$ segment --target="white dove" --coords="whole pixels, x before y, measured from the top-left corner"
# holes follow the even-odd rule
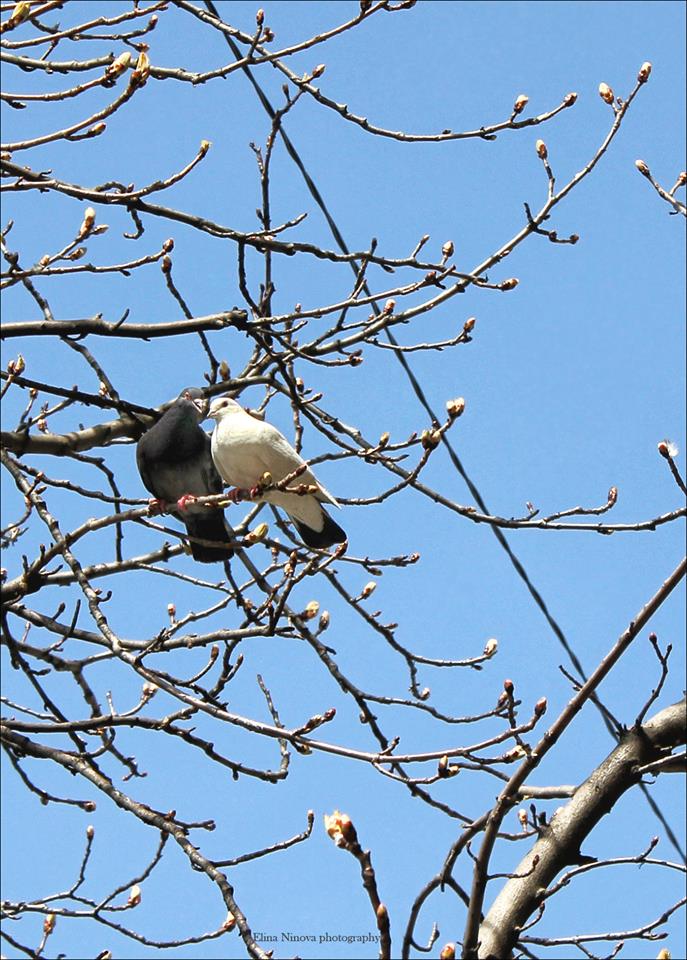
[[[226,482],[238,488],[251,491],[258,486],[264,474],[269,473],[276,484],[306,463],[276,427],[249,414],[234,400],[228,397],[220,397],[212,401],[207,416],[217,422],[211,438],[211,453],[216,468]],[[323,548],[346,541],[346,533],[329,515],[321,505],[324,501],[338,508],[338,502],[316,479],[308,467],[288,485],[296,487],[302,484],[317,487],[316,492],[302,495],[278,490],[256,491],[260,499],[285,510],[295,525],[304,543],[310,547]]]

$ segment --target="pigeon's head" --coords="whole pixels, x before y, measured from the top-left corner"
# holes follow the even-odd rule
[[[191,403],[199,420],[205,419],[207,415],[208,402],[203,396],[202,391],[198,388],[192,387],[188,387],[183,390],[179,396],[178,401]]]
[[[207,415],[208,418],[214,419],[219,422],[226,416],[242,410],[239,404],[234,399],[224,396],[216,398],[211,402]]]

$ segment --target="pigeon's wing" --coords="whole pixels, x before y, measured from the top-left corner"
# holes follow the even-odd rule
[[[222,481],[212,461],[210,439],[198,424],[198,412],[189,399],[180,399],[168,409],[158,422],[144,434],[138,442],[136,454],[137,464],[144,486],[158,499],[173,505],[186,494],[201,496],[222,492]],[[224,561],[233,555],[233,550],[229,545],[234,538],[222,511],[190,504],[184,511],[172,508],[171,513],[183,522],[191,539],[191,549],[194,559],[200,562],[213,562]]]
[[[281,480],[305,464],[304,460],[277,429],[268,424],[263,425],[269,429],[266,433],[266,449],[265,460],[269,464],[265,469],[270,472],[275,480]],[[293,485],[304,484],[316,486],[319,491],[313,496],[319,501],[328,502],[337,507],[339,506],[338,502],[319,482],[309,467],[293,480]]]

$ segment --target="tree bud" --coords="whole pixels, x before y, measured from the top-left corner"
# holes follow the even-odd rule
[[[105,70],[105,78],[112,80],[118,77],[127,69],[130,64],[132,59],[132,55],[130,51],[126,51],[118,56]]]
[[[142,87],[146,83],[150,73],[150,61],[145,51],[141,51],[137,60],[136,67],[130,78],[130,84],[137,87]]]
[[[56,917],[54,913],[50,913],[46,915],[43,924],[43,932],[46,937],[50,935],[54,930],[56,921]]]
[[[362,590],[361,595],[363,599],[367,598],[373,593],[377,586],[376,581],[369,581]]]
[[[7,370],[8,374],[16,376],[20,375],[24,372],[26,365],[22,354],[18,354],[17,359],[8,361]]]
[[[454,251],[454,246],[453,241],[449,240],[443,244],[442,249],[442,253],[443,257],[447,259],[453,255]]]
[[[136,884],[132,886],[130,892],[129,897],[127,902],[130,907],[134,907],[140,904],[142,895],[140,886]]]
[[[493,657],[496,653],[498,648],[498,641],[494,638],[490,638],[486,643],[483,652],[485,656],[489,658]]]
[[[302,614],[302,617],[307,620],[312,619],[317,616],[319,612],[320,606],[319,602],[315,600],[311,600],[306,606]]]
[[[268,532],[269,528],[267,523],[262,522],[255,527],[254,529],[247,533],[245,539],[248,544],[256,544],[264,540]]]
[[[81,238],[90,232],[94,225],[96,217],[96,212],[94,208],[89,206],[84,212],[83,220],[80,228],[79,235]]]
[[[637,77],[637,81],[642,84],[647,82],[651,73],[652,68],[652,64],[646,60],[641,66],[638,73]]]
[[[648,178],[651,176],[649,166],[641,159],[637,159],[635,162],[635,166],[642,175]]]
[[[355,829],[349,816],[336,810],[330,815],[324,814],[324,824],[327,833],[337,846],[344,846],[350,843],[356,842],[357,838]]]
[[[171,622],[174,622],[176,615],[176,609],[175,604],[170,602],[167,606],[167,611]]]
[[[528,815],[526,810],[522,808],[518,810],[518,819],[523,829],[527,828]]]
[[[330,616],[329,612],[325,610],[320,616],[319,625],[319,630],[323,631],[327,629],[330,623]]]
[[[658,443],[658,451],[661,456],[667,459],[675,458],[679,452],[677,445],[669,440],[665,439]]]
[[[456,954],[456,943],[450,942],[445,944],[440,953],[440,960],[455,960]]]
[[[599,84],[598,92],[601,98],[609,105],[614,103],[615,96],[612,88],[604,82]]]
[[[515,288],[519,283],[519,279],[514,277],[505,280],[501,282],[498,286],[503,291],[507,291]]]
[[[578,95],[576,92],[569,92],[565,97],[563,101],[565,107],[570,107],[576,102]]]
[[[546,712],[548,704],[546,698],[542,696],[536,703],[534,707],[534,715],[538,718],[542,716]]]
[[[546,159],[548,155],[547,147],[544,141],[540,139],[538,139],[535,144],[535,148],[538,155],[541,159]]]
[[[523,110],[527,104],[529,99],[527,95],[521,94],[516,97],[513,107],[513,112],[516,114],[520,114]]]
[[[463,331],[466,333],[470,333],[474,329],[476,322],[476,318],[473,316],[467,319],[464,324]]]
[[[432,450],[436,448],[440,441],[440,435],[438,431],[425,429],[422,433],[420,438],[422,446],[425,450]]]
[[[463,414],[465,407],[465,402],[464,398],[460,397],[447,401],[446,406],[446,410],[450,419],[453,420],[458,418]]]

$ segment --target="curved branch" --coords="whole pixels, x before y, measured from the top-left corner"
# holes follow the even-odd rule
[[[631,729],[619,744],[578,789],[570,801],[558,810],[533,847],[514,870],[515,876],[504,885],[480,926],[479,932],[481,960],[508,957],[516,944],[520,930],[546,897],[546,888],[563,868],[580,862],[580,846],[605,814],[610,813],[618,799],[641,780],[640,767],[663,757],[666,751],[685,743],[686,703],[684,699],[661,711],[645,724]]]

